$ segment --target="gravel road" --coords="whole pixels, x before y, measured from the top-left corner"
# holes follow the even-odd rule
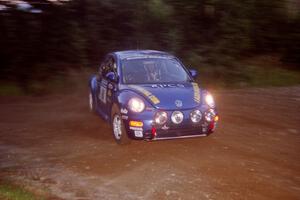
[[[141,141],[133,141],[130,145],[122,146],[115,144],[109,127],[101,118],[88,112],[86,91],[79,91],[71,94],[57,95],[42,97],[0,97],[0,179],[12,181],[18,184],[22,184],[31,189],[49,194],[49,199],[82,199],[120,200],[139,199],[143,200],[158,199],[187,199],[204,200],[208,199],[235,200],[245,199],[266,200],[287,200],[300,199],[300,87],[284,87],[282,88],[263,88],[214,91],[220,114],[220,122],[216,132],[208,137],[151,142]]]

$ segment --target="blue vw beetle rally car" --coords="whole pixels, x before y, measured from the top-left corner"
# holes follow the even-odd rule
[[[100,66],[98,74],[92,76],[89,82],[89,102],[90,110],[99,114],[107,121],[111,123],[113,135],[117,143],[128,143],[132,139],[158,140],[162,139],[185,138],[189,137],[206,136],[214,131],[218,118],[214,100],[211,94],[207,91],[199,88],[198,84],[194,80],[197,74],[195,70],[188,71],[176,57],[165,52],[150,50],[137,50],[135,51],[121,51],[108,54]]]

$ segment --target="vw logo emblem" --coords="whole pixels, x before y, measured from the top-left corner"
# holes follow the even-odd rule
[[[175,103],[176,107],[182,107],[183,104],[181,100],[176,100]]]

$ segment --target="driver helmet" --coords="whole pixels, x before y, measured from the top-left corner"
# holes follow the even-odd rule
[[[157,80],[158,78],[159,73],[159,69],[157,67],[155,62],[153,61],[144,61],[143,63],[148,75],[148,79],[151,80]]]

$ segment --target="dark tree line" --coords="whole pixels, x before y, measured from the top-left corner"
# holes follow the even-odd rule
[[[42,12],[33,12],[17,9],[6,2],[0,1],[0,5],[11,6],[9,9],[0,10],[0,51],[1,79],[16,81],[25,87],[31,79],[42,80],[46,79],[51,75],[63,72],[67,68],[95,67],[105,53],[115,50],[136,49],[155,49],[169,51],[184,59],[187,64],[208,63],[212,65],[224,65],[229,60],[249,55],[265,53],[278,53],[284,62],[300,63],[300,6],[297,0],[186,0],[97,0],[75,0],[59,4],[53,4],[46,0],[26,1]]]

